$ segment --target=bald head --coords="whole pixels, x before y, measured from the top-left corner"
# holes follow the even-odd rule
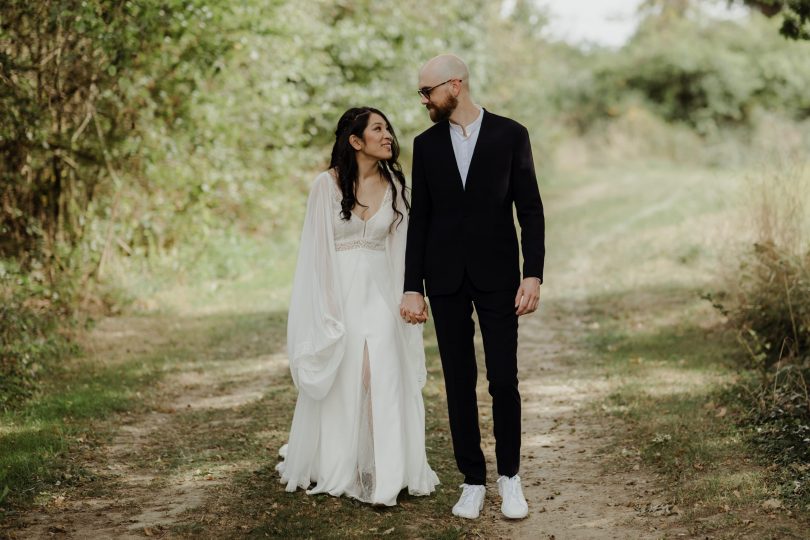
[[[442,54],[431,59],[423,65],[419,72],[419,77],[420,85],[434,85],[449,79],[461,79],[464,86],[468,88],[469,78],[469,73],[466,64],[458,57],[452,54]]]
[[[442,54],[431,59],[423,65],[419,72],[418,89],[422,105],[426,107],[433,122],[448,120],[453,123],[467,125],[480,115],[480,108],[473,101],[470,93],[469,74],[467,66],[459,57],[452,54]]]

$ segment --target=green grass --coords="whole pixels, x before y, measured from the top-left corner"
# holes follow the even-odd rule
[[[289,292],[289,280],[294,262],[290,246],[292,234],[268,243],[255,239],[239,239],[224,233],[217,249],[188,250],[183,261],[175,261],[176,268],[170,268],[165,261],[153,261],[138,269],[114,264],[110,281],[115,282],[115,295],[123,306],[146,311],[130,320],[151,321],[156,334],[166,334],[166,328],[176,327],[173,337],[159,347],[152,347],[143,354],[130,354],[127,349],[132,344],[122,339],[119,348],[107,352],[107,358],[92,354],[78,355],[76,344],[61,346],[48,356],[54,361],[42,362],[33,397],[0,414],[0,495],[0,504],[26,505],[68,475],[75,479],[83,477],[69,472],[78,466],[68,457],[77,444],[98,446],[110,436],[106,420],[114,413],[143,410],[152,389],[164,375],[199,356],[200,352],[228,341],[229,350],[243,347],[239,340],[245,333],[261,328],[275,336],[268,345],[279,348],[285,323],[276,316],[273,328],[267,329],[266,313],[284,309]],[[51,328],[52,335],[46,343],[62,343]],[[31,340],[30,349],[39,343]],[[256,294],[257,288],[267,294]]]
[[[653,164],[643,167],[582,171],[567,183],[553,182],[547,207],[549,228],[547,298],[569,306],[586,324],[580,343],[590,351],[613,389],[601,408],[621,418],[627,427],[609,450],[611,466],[626,469],[640,464],[659,475],[667,487],[664,495],[680,507],[685,525],[694,534],[751,534],[772,537],[767,523],[748,524],[765,499],[780,496],[779,474],[760,460],[750,441],[743,410],[734,395],[739,379],[741,349],[719,314],[701,296],[722,287],[724,277],[736,269],[735,248],[749,237],[741,197],[747,172],[684,168]],[[784,537],[796,537],[794,525],[786,525]],[[806,521],[810,509],[792,508]],[[554,276],[554,267],[566,270]]]
[[[67,474],[79,481],[82,475],[71,474],[72,470],[83,466],[71,458],[74,449],[83,446],[97,447],[110,439],[110,416],[124,411],[144,412],[151,394],[165,375],[182,368],[184,363],[195,362],[224,346],[229,353],[238,354],[253,341],[239,341],[247,333],[261,330],[277,348],[283,332],[281,317],[273,314],[258,313],[235,316],[218,315],[209,317],[183,318],[170,316],[132,317],[122,321],[122,332],[126,332],[127,321],[132,325],[140,319],[148,320],[147,329],[158,334],[166,334],[168,338],[162,346],[148,349],[146,354],[130,354],[129,350],[138,346],[138,339],[148,339],[150,335],[143,335],[133,341],[122,341],[105,356],[88,355],[72,359],[61,368],[52,370],[37,396],[18,409],[4,413],[0,418],[0,484],[9,487],[6,503],[25,506],[40,493],[48,491]]]
[[[67,454],[77,439],[95,440],[97,433],[93,422],[102,420],[109,415],[132,407],[136,389],[148,383],[155,375],[155,360],[149,360],[133,365],[102,369],[93,363],[81,361],[70,370],[62,371],[59,382],[54,381],[35,398],[19,409],[4,413],[0,418],[0,484],[9,488],[8,501],[18,503],[32,500],[40,490],[57,481],[70,467]]]

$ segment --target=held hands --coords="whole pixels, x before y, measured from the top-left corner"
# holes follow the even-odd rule
[[[414,324],[423,323],[427,321],[428,317],[428,306],[422,294],[416,293],[406,293],[403,296],[400,306],[400,314],[407,323]]]
[[[516,314],[519,316],[535,312],[539,305],[540,285],[540,280],[535,277],[528,277],[523,279],[517,292],[515,299]]]

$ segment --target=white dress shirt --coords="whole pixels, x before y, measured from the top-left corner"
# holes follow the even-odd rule
[[[474,121],[465,127],[449,121],[451,139],[454,153],[457,164],[462,181],[463,186],[466,187],[466,181],[471,161],[480,130],[483,117],[483,110],[481,106],[476,106],[479,110],[479,114]]]

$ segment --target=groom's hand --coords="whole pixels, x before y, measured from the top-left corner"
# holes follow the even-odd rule
[[[414,324],[427,322],[428,317],[428,311],[427,304],[422,294],[416,293],[405,293],[400,304],[400,315],[409,323]]]
[[[528,277],[523,279],[517,292],[515,299],[516,314],[519,316],[534,312],[539,305],[540,285],[540,280],[535,277]]]

